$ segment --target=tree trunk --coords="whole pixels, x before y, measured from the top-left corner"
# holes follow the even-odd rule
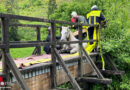
[[[57,6],[56,4],[56,0],[49,0],[48,7],[48,19],[50,15],[53,14],[53,13]]]
[[[17,0],[5,0],[5,4],[6,8],[7,11],[5,11],[9,14],[18,14],[19,11],[18,6]],[[11,26],[9,27],[9,31],[10,35],[9,33],[10,36],[9,37],[11,41],[19,41],[20,40],[19,37],[18,32],[17,34],[18,27],[14,26],[16,27],[13,26]],[[13,23],[11,22],[15,23],[18,23],[18,20],[11,20],[8,22]]]

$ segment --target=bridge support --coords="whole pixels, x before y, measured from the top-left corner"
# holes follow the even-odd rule
[[[56,88],[57,84],[56,79],[56,57],[54,53],[55,53],[54,49],[56,45],[55,43],[56,41],[56,23],[54,22],[51,23],[51,29],[52,27],[51,32],[51,60],[53,61],[51,61],[53,64],[51,68],[51,88]]]
[[[93,69],[96,73],[98,78],[90,77],[80,77],[80,79],[85,80],[88,82],[94,83],[98,82],[97,83],[105,84],[109,84],[112,83],[112,79],[108,79],[103,77],[103,76],[97,67],[94,62],[91,58],[86,52],[84,48],[82,46],[83,53],[85,54],[85,58],[89,60],[88,61],[92,67]]]
[[[10,73],[10,69],[7,64],[8,62],[7,63],[8,57],[7,59],[6,53],[9,53],[9,20],[6,18],[1,18],[2,24],[2,44],[5,44],[6,46],[6,48],[2,49],[2,65],[3,73],[5,77],[3,78],[5,78],[4,82],[10,82],[10,78],[9,73]],[[5,87],[9,87],[7,84]]]
[[[65,63],[60,55],[59,55],[57,50],[55,48],[54,51],[58,61],[59,61],[60,65],[61,65],[68,76],[72,85],[75,90],[81,90],[81,89],[77,82],[72,76],[70,72],[66,66]]]
[[[13,60],[10,55],[9,52],[9,19],[7,18],[3,18],[1,19],[2,21],[2,44],[6,45],[6,48],[2,49],[2,65],[3,73],[5,77],[4,83],[5,82],[9,83],[10,81],[10,71],[12,71],[17,80],[19,84],[23,90],[29,90],[28,86],[27,86],[22,77],[22,76]],[[5,87],[9,87],[11,86],[7,85],[4,87],[7,89],[9,89]]]
[[[41,46],[39,45],[37,46],[36,46],[32,54],[35,55],[41,55]],[[37,41],[40,42],[41,40],[40,27],[37,26],[36,29],[37,37]]]
[[[115,64],[112,60],[109,54],[107,54],[109,53],[105,54],[105,58],[107,62],[108,62],[112,69],[113,70],[106,70],[101,72],[112,75],[116,75],[120,77],[121,76],[126,72],[118,70]]]

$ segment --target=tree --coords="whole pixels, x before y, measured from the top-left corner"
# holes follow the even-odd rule
[[[17,0],[6,0],[5,3],[6,9],[6,13],[13,14],[18,14],[18,9],[19,11],[18,7]],[[10,26],[9,28],[10,36],[10,40],[13,41],[19,41],[20,40],[19,37],[18,32],[17,34],[18,27]],[[11,22],[15,23],[18,23],[18,20],[11,20],[8,22],[13,23]]]
[[[56,4],[56,0],[49,0],[48,7],[48,19],[50,15],[53,14],[53,13],[57,6]]]

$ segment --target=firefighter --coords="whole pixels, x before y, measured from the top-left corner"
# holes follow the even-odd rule
[[[46,54],[50,54],[51,52],[51,45],[45,45],[43,49],[46,53]],[[48,35],[45,41],[48,42],[52,41],[51,40],[51,27],[49,25],[48,30]],[[61,46],[60,45],[56,45],[56,47],[59,51],[61,48]],[[56,40],[60,40],[60,37],[58,36],[56,36]]]
[[[105,22],[105,19],[103,15],[96,5],[94,5],[91,7],[91,11],[87,14],[86,15],[86,19],[89,24],[100,25],[104,20]],[[99,33],[98,28],[100,27],[95,27],[91,26],[93,27],[89,27],[87,31],[87,39],[90,40],[94,40],[98,39],[99,41]],[[86,51],[89,53],[95,48],[96,44],[96,42],[89,42],[86,48]]]
[[[71,17],[72,15],[71,22],[74,23],[81,23],[86,24],[87,22],[85,17],[81,15],[78,15],[77,12],[73,11],[72,10]],[[83,34],[82,35],[84,39],[86,36],[86,28],[82,27],[83,28],[82,31]],[[72,34],[78,39],[78,31],[76,31]],[[78,30],[78,26],[73,25],[72,28]]]

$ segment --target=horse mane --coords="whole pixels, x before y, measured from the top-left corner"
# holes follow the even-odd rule
[[[77,40],[73,34],[70,30],[69,28],[69,41],[77,41]]]

